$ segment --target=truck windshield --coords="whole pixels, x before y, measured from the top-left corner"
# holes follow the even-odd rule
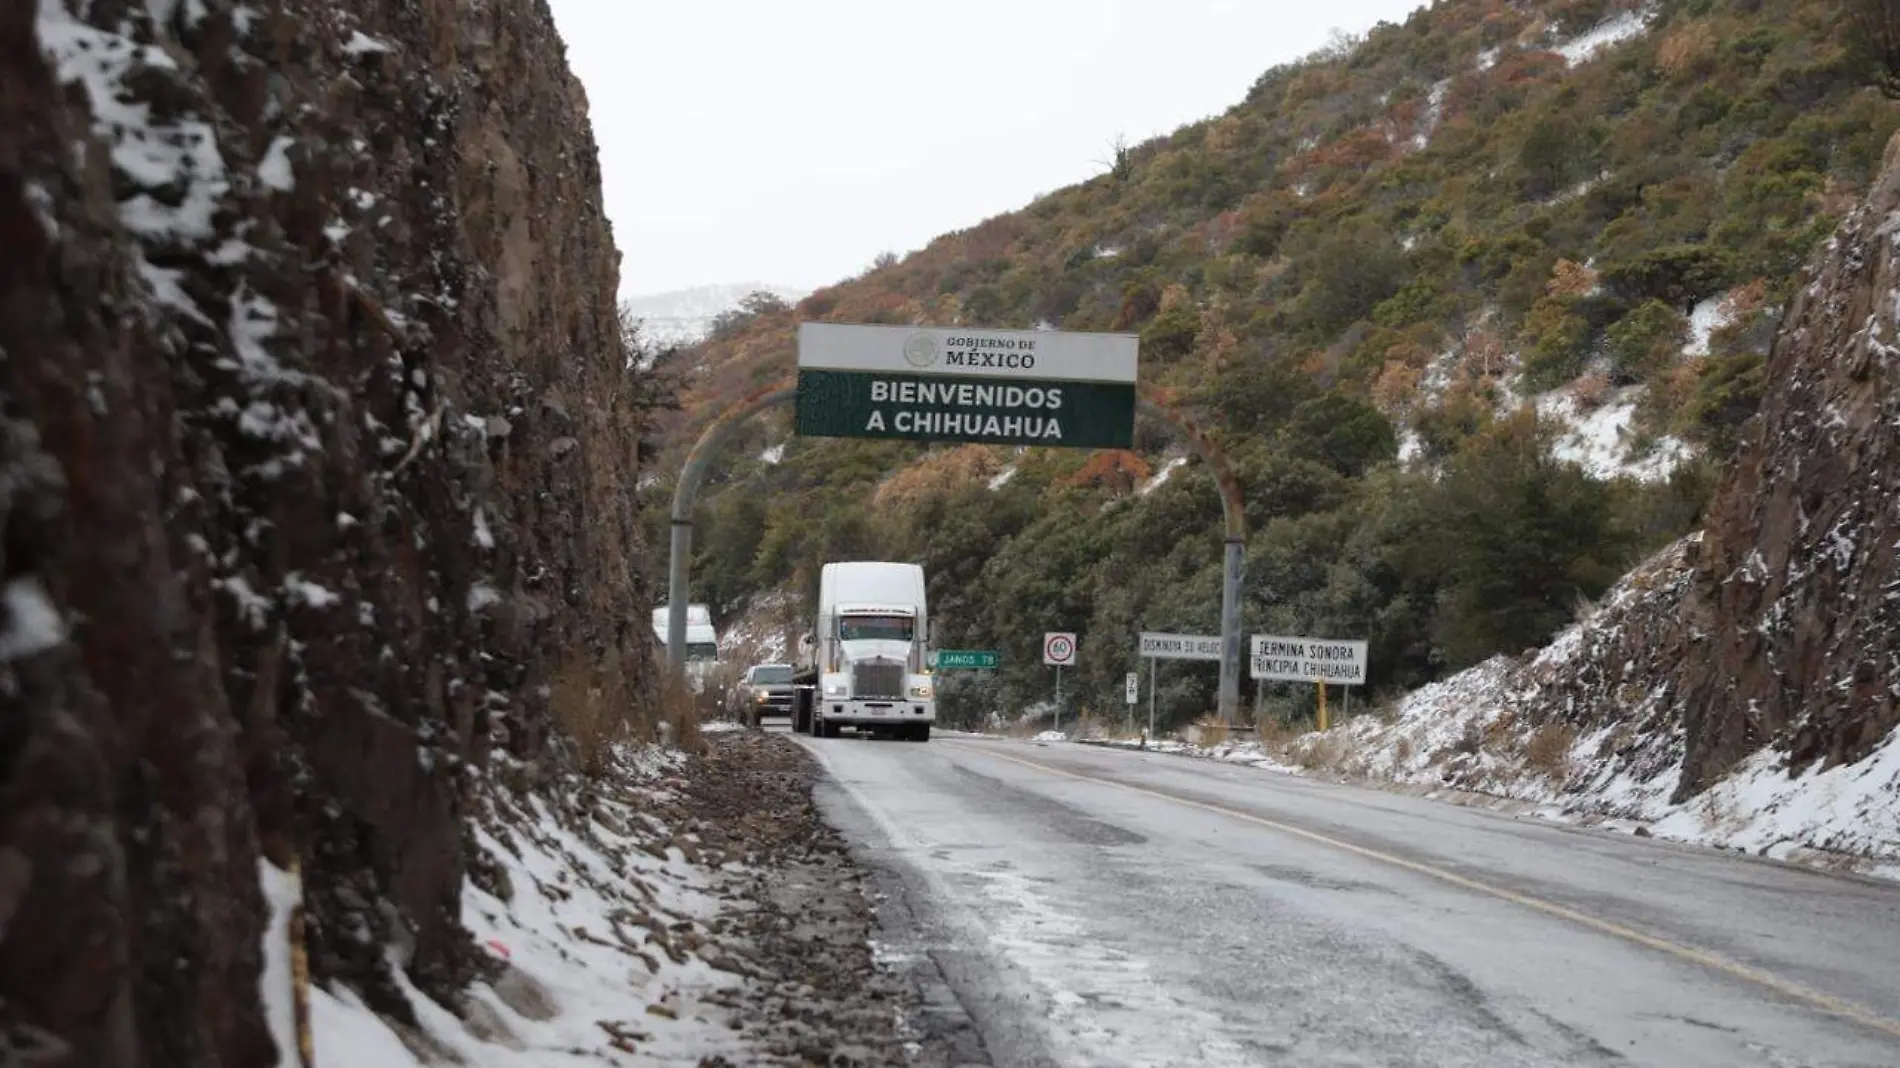
[[[718,656],[718,651],[716,643],[707,642],[705,643],[689,643],[687,647],[688,658],[692,660],[716,660]]]
[[[792,680],[792,668],[785,666],[773,666],[754,668],[753,683],[765,685],[788,683]]]
[[[839,624],[840,638],[845,641],[866,640],[910,641],[912,634],[913,619],[906,616],[854,616],[845,616]]]

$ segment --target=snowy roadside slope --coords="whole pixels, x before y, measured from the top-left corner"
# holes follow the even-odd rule
[[[1432,789],[1439,788],[1529,803],[1537,814],[1773,857],[1862,869],[1900,879],[1900,734],[1893,735],[1861,761],[1788,777],[1785,752],[1765,746],[1709,790],[1683,802],[1673,801],[1686,749],[1679,701],[1667,688],[1651,689],[1634,681],[1655,677],[1646,661],[1683,655],[1668,645],[1662,624],[1680,608],[1700,536],[1690,536],[1647,562],[1619,584],[1595,610],[1525,662],[1499,657],[1406,696],[1389,720],[1364,715],[1328,732],[1306,734],[1287,746],[1286,760],[1303,768]],[[1620,670],[1604,672],[1590,665],[1620,664]]]
[[[695,1065],[706,1057],[732,1053],[740,1038],[728,1004],[744,980],[707,960],[724,962],[709,944],[733,906],[719,893],[718,874],[740,870],[733,863],[715,867],[697,856],[695,836],[679,834],[655,813],[674,795],[683,758],[678,752],[649,748],[622,751],[618,778],[605,786],[572,779],[520,796],[496,789],[474,832],[479,848],[462,899],[462,921],[497,961],[498,975],[473,985],[456,1010],[429,999],[392,968],[418,1026],[406,1028],[372,1012],[352,991],[313,988],[311,1010],[318,1068],[408,1068],[452,1060],[488,1068],[546,1068],[562,1064]],[[401,965],[400,948],[391,948],[392,963]]]
[[[1692,534],[1637,567],[1579,622],[1524,659],[1499,656],[1408,695],[1385,716],[1363,714],[1326,732],[1308,732],[1283,745],[1243,740],[1202,747],[1172,739],[1150,740],[1146,749],[1282,772],[1393,784],[1464,804],[1501,803],[1543,817],[1900,879],[1900,731],[1892,733],[1865,758],[1822,770],[1817,763],[1791,778],[1786,752],[1771,745],[1757,751],[1711,788],[1680,802],[1674,800],[1686,751],[1681,701],[1669,687],[1653,688],[1641,681],[1658,677],[1657,665],[1687,655],[1677,623],[1702,537]],[[1136,742],[1100,740],[1094,743],[1132,749]]]

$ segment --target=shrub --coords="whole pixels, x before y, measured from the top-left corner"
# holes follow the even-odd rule
[[[1634,302],[1657,300],[1686,311],[1701,299],[1724,289],[1734,272],[1733,256],[1725,250],[1706,244],[1680,244],[1657,249],[1608,264],[1601,270],[1604,283],[1625,299]]]
[[[1143,355],[1162,361],[1178,359],[1191,354],[1200,326],[1200,314],[1191,304],[1180,304],[1158,315],[1140,332],[1140,342]]]
[[[1527,315],[1522,337],[1523,345],[1522,359],[1526,383],[1536,389],[1553,389],[1576,377],[1583,370],[1590,334],[1588,322],[1572,311],[1572,302],[1556,298],[1546,297],[1538,301]]]
[[[1706,442],[1711,450],[1720,455],[1731,455],[1738,446],[1741,428],[1759,407],[1765,380],[1766,360],[1760,353],[1745,351],[1728,356],[1714,357],[1706,361],[1689,406],[1688,416],[1696,434]]]
[[[1546,723],[1532,731],[1525,744],[1524,761],[1527,769],[1559,782],[1568,777],[1571,769],[1571,750],[1576,740],[1575,731],[1565,723]]]
[[[1688,321],[1682,314],[1660,301],[1650,299],[1611,326],[1606,333],[1612,373],[1619,384],[1647,382],[1675,362],[1688,335]]]

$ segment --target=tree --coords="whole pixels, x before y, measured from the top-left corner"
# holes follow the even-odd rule
[[[1430,519],[1407,563],[1414,575],[1444,577],[1432,623],[1434,645],[1445,666],[1456,669],[1498,653],[1512,653],[1542,643],[1573,617],[1578,603],[1601,594],[1621,571],[1628,539],[1615,523],[1610,485],[1592,479],[1578,468],[1551,460],[1545,433],[1532,416],[1522,414],[1471,440],[1450,463],[1431,501]]]
[[[1337,392],[1329,392],[1302,404],[1296,409],[1282,433],[1283,440],[1299,455],[1318,460],[1346,477],[1359,477],[1375,464],[1390,460],[1396,455],[1397,440],[1391,424],[1379,410],[1361,398]]]
[[[1530,199],[1543,199],[1560,191],[1569,183],[1575,164],[1579,134],[1574,124],[1564,119],[1550,118],[1535,123],[1519,146],[1517,160],[1524,194]]]
[[[724,340],[737,336],[753,323],[763,317],[788,313],[791,309],[789,304],[777,295],[768,291],[756,290],[740,299],[736,307],[716,314],[709,332],[709,338],[713,340]]]
[[[1890,100],[1900,100],[1900,0],[1848,0],[1846,7],[1847,23],[1850,29],[1852,43],[1867,65],[1871,82]]]
[[[1320,335],[1328,337],[1372,312],[1373,308],[1397,292],[1408,271],[1403,251],[1387,232],[1367,224],[1322,242],[1300,267],[1308,281],[1301,298],[1301,312],[1308,325]]]
[[[1618,384],[1645,382],[1674,362],[1681,350],[1688,332],[1688,323],[1684,316],[1668,305],[1656,300],[1649,300],[1607,329],[1607,339],[1612,368]]]

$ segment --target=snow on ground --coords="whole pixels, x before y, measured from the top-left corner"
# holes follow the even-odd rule
[[[1018,469],[1014,464],[1005,468],[999,473],[991,478],[988,483],[988,488],[992,491],[1000,490],[1004,486],[1016,475]]]
[[[66,637],[66,624],[38,577],[27,575],[10,580],[0,595],[0,603],[5,607],[5,618],[0,623],[0,664],[38,654],[62,644]]]
[[[777,465],[782,462],[786,448],[786,443],[779,443],[764,449],[759,455],[759,459],[764,463],[770,465]]]
[[[797,609],[797,598],[784,591],[774,591],[757,596],[742,614],[728,625],[722,640],[722,654],[740,670],[754,663],[785,663],[789,649],[785,623]]]
[[[1690,318],[1690,337],[1682,351],[1685,356],[1703,356],[1709,353],[1712,334],[1733,321],[1733,313],[1726,294],[1719,297],[1712,297],[1699,302],[1692,311]]]
[[[1900,880],[1900,731],[1895,731],[1865,760],[1828,769],[1813,768],[1793,779],[1786,774],[1784,755],[1771,749],[1759,751],[1720,784],[1682,806],[1656,805],[1651,831],[1665,838],[1718,844],[1778,858],[1794,857],[1803,846],[1882,858],[1875,873]]]
[[[1187,459],[1184,455],[1168,458],[1161,467],[1138,488],[1138,495],[1146,496],[1167,482],[1171,476],[1177,469],[1186,464]]]
[[[1090,743],[1116,748],[1141,750],[1188,756],[1290,773],[1299,773],[1300,769],[1288,763],[1273,751],[1273,747],[1258,741],[1227,740],[1216,744],[1203,746],[1173,738],[1139,739],[1114,738],[1095,740]]]
[[[1640,10],[1625,12],[1604,21],[1574,38],[1555,47],[1554,51],[1563,55],[1568,64],[1573,66],[1592,58],[1602,51],[1643,34],[1656,13],[1652,7]]]
[[[1555,459],[1578,466],[1594,478],[1605,479],[1628,477],[1645,482],[1665,481],[1693,452],[1688,444],[1671,436],[1659,436],[1643,454],[1635,453],[1636,439],[1631,426],[1644,389],[1639,385],[1612,392],[1601,404],[1588,411],[1583,410],[1571,386],[1540,395],[1535,401],[1539,416],[1567,428],[1552,446]]]
[[[1443,107],[1451,84],[1449,79],[1443,79],[1433,84],[1430,90],[1425,108],[1417,122],[1412,143],[1415,149],[1425,149],[1443,114]]]
[[[1402,466],[1409,466],[1424,455],[1425,443],[1421,435],[1407,426],[1400,432],[1397,457]]]
[[[1053,730],[1045,730],[1034,736],[1032,741],[1043,743],[1054,742],[1064,742],[1068,740],[1068,736],[1061,731]]]
[[[1589,825],[1833,867],[1850,866],[1900,881],[1900,731],[1894,731],[1866,758],[1851,764],[1788,775],[1786,753],[1771,747],[1757,751],[1711,788],[1681,804],[1673,801],[1686,748],[1679,714],[1667,704],[1668,692],[1631,692],[1611,674],[1579,690],[1573,660],[1621,649],[1639,656],[1651,623],[1679,604],[1699,535],[1689,536],[1643,563],[1575,624],[1525,661],[1500,656],[1412,692],[1385,713],[1360,715],[1326,732],[1307,732],[1282,745],[1235,740],[1201,747],[1172,739],[1149,740],[1147,750],[1244,764],[1284,773],[1329,775],[1420,790],[1449,801],[1504,806],[1551,820]],[[1132,748],[1137,742],[1117,740],[1097,743]]]
[[[311,989],[311,1010],[318,1068],[410,1068],[449,1060],[492,1068],[551,1068],[558,1065],[695,1065],[705,1056],[730,1052],[737,1037],[728,1011],[707,999],[743,981],[708,964],[693,951],[726,907],[713,890],[714,873],[687,857],[694,835],[677,836],[641,802],[665,797],[683,756],[653,747],[621,752],[619,789],[584,791],[576,783],[557,789],[554,807],[537,795],[519,803],[501,802],[475,833],[479,848],[506,876],[485,891],[472,876],[464,890],[461,919],[479,943],[508,965],[500,980],[473,984],[459,1014],[423,995],[396,966],[393,972],[421,1027],[410,1034],[373,1013],[348,989]],[[278,894],[267,871],[267,897],[275,904]]]

